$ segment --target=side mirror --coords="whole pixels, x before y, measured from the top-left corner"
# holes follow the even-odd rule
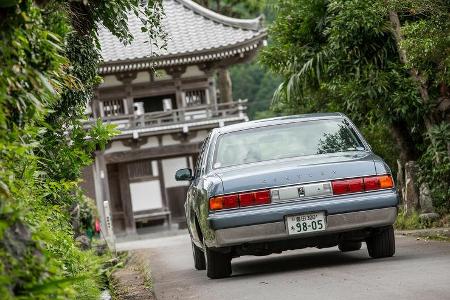
[[[192,172],[192,170],[188,168],[184,168],[186,169],[181,169],[177,171],[176,172],[175,177],[176,181],[189,181],[193,179]]]

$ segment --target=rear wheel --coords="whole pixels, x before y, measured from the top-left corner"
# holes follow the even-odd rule
[[[346,241],[348,242],[343,242],[338,245],[339,250],[343,252],[347,252],[360,250],[362,246],[362,242],[358,242],[350,241],[352,242]]]
[[[228,277],[232,274],[231,264],[231,255],[227,253],[223,253],[209,249],[205,247],[205,254],[206,262],[207,276],[212,279],[216,279]]]
[[[194,262],[195,269],[200,270],[204,270],[206,269],[206,265],[205,256],[202,250],[198,247],[192,242],[191,241],[192,246],[192,250],[193,254]]]
[[[389,257],[393,256],[395,252],[395,239],[393,226],[389,226],[389,227],[379,232],[372,234],[368,239],[367,237],[366,241],[368,252],[370,257],[374,258],[378,258]]]

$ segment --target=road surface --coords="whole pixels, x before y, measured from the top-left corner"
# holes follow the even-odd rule
[[[395,257],[375,260],[369,258],[365,247],[359,251],[342,254],[336,247],[320,250],[312,248],[285,252],[263,257],[243,257],[232,260],[233,275],[229,278],[216,280],[207,279],[205,271],[194,271],[189,237],[184,235],[154,240],[147,244],[154,283],[155,292],[158,300],[173,299],[258,299],[365,299],[450,299],[450,243],[419,240],[413,237],[397,236],[397,251]]]

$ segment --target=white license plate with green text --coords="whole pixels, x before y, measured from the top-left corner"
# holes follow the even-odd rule
[[[318,212],[316,213],[311,213],[298,215],[286,216],[286,224],[289,235],[301,234],[322,231],[326,230],[326,217],[324,212]]]

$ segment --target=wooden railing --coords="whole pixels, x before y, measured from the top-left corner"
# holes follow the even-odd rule
[[[246,114],[245,113],[247,100],[240,100],[235,102],[195,106],[172,110],[146,113],[138,115],[137,114],[127,115],[119,115],[103,117],[102,120],[109,123],[117,124],[117,129],[122,130],[126,130],[141,129],[150,127],[165,126],[179,124],[186,124],[204,121],[207,120],[218,120],[233,117],[238,117],[245,118]],[[94,120],[90,120],[85,124],[89,126],[93,124]]]

